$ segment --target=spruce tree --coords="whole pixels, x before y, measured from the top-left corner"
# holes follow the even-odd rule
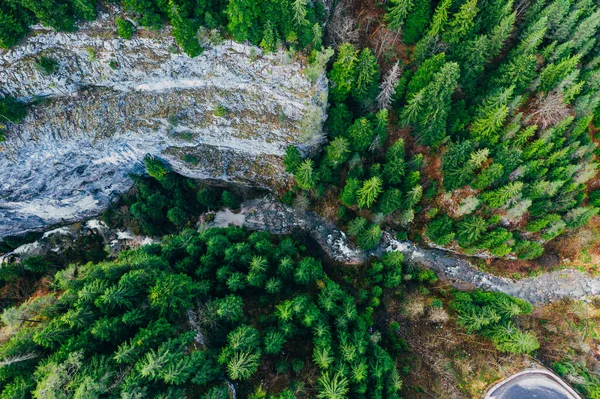
[[[352,97],[360,103],[367,105],[372,103],[377,95],[380,75],[377,60],[369,48],[364,48],[361,52],[357,60],[355,69],[356,73],[352,90]]]
[[[417,42],[423,34],[429,22],[431,11],[430,0],[413,0],[414,4],[406,19],[402,34],[402,40],[407,44],[413,44]]]
[[[361,188],[357,192],[357,200],[359,208],[370,208],[375,202],[382,191],[383,182],[381,178],[377,176],[375,176],[370,179],[364,182]]]
[[[449,9],[452,4],[452,0],[442,0],[438,5],[435,10],[431,23],[427,32],[427,36],[434,37],[440,35],[444,32],[448,19],[448,13]]]
[[[501,130],[509,113],[509,109],[508,105],[511,99],[514,88],[514,85],[495,93],[488,97],[477,109],[476,114],[470,127],[471,136],[474,141],[485,145],[486,144],[494,145],[499,141]]]
[[[314,188],[316,184],[316,176],[314,172],[314,162],[310,159],[306,159],[300,163],[294,175],[299,187],[305,190],[308,190]]]
[[[352,44],[344,43],[338,49],[338,55],[329,74],[330,84],[330,94],[333,100],[337,102],[342,102],[347,98],[353,88],[356,71],[356,63],[357,61],[356,52]]]
[[[449,22],[447,31],[444,33],[443,37],[446,42],[452,45],[457,45],[472,32],[471,31],[475,24],[475,18],[479,10],[477,4],[477,0],[467,0],[460,8],[458,12],[454,14],[450,22]]]
[[[396,31],[400,30],[404,24],[407,17],[415,5],[413,0],[391,0],[390,2],[391,4],[385,16],[385,19],[388,25],[389,29]]]

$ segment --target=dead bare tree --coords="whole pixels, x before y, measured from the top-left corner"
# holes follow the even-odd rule
[[[392,68],[388,72],[380,85],[380,93],[377,97],[377,102],[380,109],[389,109],[401,74],[401,69],[397,61]]]
[[[559,92],[552,92],[548,94],[540,93],[536,96],[536,99],[533,105],[536,111],[528,116],[542,129],[546,129],[549,127],[554,125],[570,115],[571,112],[567,104],[565,104],[563,94]]]
[[[335,8],[327,28],[327,44],[336,47],[344,43],[357,43],[359,38],[359,33],[356,21],[352,16],[349,10],[349,6],[352,0],[342,0]]]
[[[17,363],[33,359],[38,357],[39,355],[38,354],[34,352],[29,352],[31,353],[26,353],[18,355],[10,356],[0,361],[0,368],[8,366]]]
[[[380,59],[383,53],[387,50],[393,47],[396,40],[397,34],[389,30],[385,25],[380,25],[372,35],[376,57]]]

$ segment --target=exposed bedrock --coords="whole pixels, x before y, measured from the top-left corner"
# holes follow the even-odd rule
[[[156,31],[140,30],[132,40],[117,38],[113,14],[100,15],[97,21],[83,25],[75,33],[58,33],[38,26],[24,43],[8,51],[0,50],[0,93],[28,100],[39,98],[22,124],[8,124],[7,140],[0,144],[0,237],[42,229],[51,225],[85,219],[98,214],[114,199],[131,187],[130,174],[143,172],[142,160],[147,154],[164,159],[176,173],[198,179],[214,179],[251,186],[282,190],[291,182],[282,165],[282,156],[287,146],[294,143],[307,152],[315,149],[322,140],[321,125],[324,119],[327,99],[327,82],[324,74],[312,81],[305,75],[303,61],[290,59],[284,52],[264,56],[259,49],[229,41],[213,40],[204,53],[193,59],[178,51],[168,30]],[[42,56],[54,58],[60,63],[55,73],[46,75],[35,68],[35,62]]]

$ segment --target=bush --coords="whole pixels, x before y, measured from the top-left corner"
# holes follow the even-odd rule
[[[152,157],[148,155],[144,160],[146,168],[147,173],[153,178],[160,182],[166,178],[168,174],[168,170],[161,161],[157,158]]]
[[[119,17],[116,19],[117,31],[118,35],[123,38],[125,39],[129,39],[133,36],[135,29],[134,25],[128,20],[127,20],[123,18]]]
[[[35,63],[35,68],[43,74],[48,75],[54,74],[58,68],[58,61],[50,57],[42,56]]]
[[[47,272],[50,268],[49,264],[43,257],[39,256],[30,256],[22,261],[22,266],[26,269],[35,273],[43,273]]]

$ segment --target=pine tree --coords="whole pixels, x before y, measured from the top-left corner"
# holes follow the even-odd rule
[[[515,24],[517,12],[514,12],[502,18],[502,19],[492,30],[489,36],[490,41],[489,52],[489,59],[493,58],[499,55],[506,41],[510,35],[513,30]]]
[[[337,372],[332,375],[329,373],[323,373],[319,379],[319,393],[317,394],[317,398],[322,399],[342,399],[346,398],[349,390],[348,385],[347,379]]]
[[[164,273],[156,280],[156,284],[150,289],[148,301],[151,307],[157,310],[160,317],[175,318],[192,307],[192,301],[195,294],[194,290],[195,286],[193,282],[189,276],[182,274],[176,274]]]
[[[330,347],[326,346],[321,346],[319,347],[315,347],[313,353],[313,359],[319,368],[324,369],[328,369],[335,359],[332,355]]]
[[[450,62],[445,64],[438,73],[433,76],[433,79],[425,89],[423,96],[423,110],[414,124],[417,138],[425,144],[436,146],[440,144],[446,134],[446,123],[451,101],[451,97],[454,92],[460,74],[459,67],[457,63]]]
[[[356,203],[356,197],[358,189],[362,186],[360,180],[353,178],[348,178],[344,187],[340,195],[340,199],[344,205],[350,207]]]
[[[173,28],[172,33],[177,42],[190,57],[195,57],[202,53],[203,49],[200,45],[196,36],[197,31],[197,27],[193,21],[188,18],[183,8],[177,4],[176,0],[169,0],[168,15]]]
[[[381,199],[379,203],[379,209],[382,214],[387,215],[392,213],[401,208],[403,201],[403,196],[402,192],[398,189],[387,189],[383,194]]]
[[[598,31],[598,27],[600,27],[600,9],[597,9],[590,15],[581,22],[577,27],[573,33],[570,41],[573,48],[577,51],[582,50],[586,44],[588,44],[590,40],[594,40],[592,38]]]
[[[479,10],[477,6],[477,0],[469,0],[461,6],[459,11],[455,14],[449,24],[448,30],[444,33],[443,37],[446,42],[452,45],[456,45],[470,33],[475,24],[474,20]]]
[[[490,49],[491,45],[490,40],[484,35],[479,35],[474,38],[461,45],[461,49],[456,52],[456,55],[461,67],[461,83],[463,87],[470,92],[473,92],[477,83],[478,79],[483,71],[485,66],[488,61],[490,54]]]
[[[487,192],[482,194],[482,198],[489,206],[493,208],[497,208],[504,205],[511,199],[516,197],[521,194],[521,191],[523,187],[523,182],[516,181],[518,182],[512,182],[493,191]]]
[[[385,18],[389,28],[394,31],[398,31],[402,28],[409,13],[413,9],[414,5],[413,0],[390,0],[391,5],[386,13]]]
[[[413,187],[406,193],[406,198],[404,204],[404,208],[406,209],[410,209],[414,207],[421,200],[423,191],[422,192],[422,187],[421,185],[417,185]]]
[[[299,150],[295,146],[291,145],[286,148],[286,151],[283,159],[283,163],[285,167],[286,172],[294,174],[298,169],[298,168],[302,162],[302,157]]]
[[[370,208],[374,204],[382,190],[383,181],[379,176],[375,176],[370,179],[364,182],[361,188],[357,192],[357,200],[359,208]]]
[[[435,243],[439,245],[446,245],[450,243],[454,238],[455,234],[453,221],[446,215],[441,215],[432,220],[427,227],[426,233],[428,238]]]
[[[347,139],[340,136],[331,141],[329,145],[326,148],[326,162],[331,166],[335,168],[339,167],[345,162],[346,162],[350,153],[350,145]]]
[[[239,351],[234,353],[227,365],[227,375],[233,380],[245,380],[251,377],[257,370],[259,365],[260,353],[244,352]]]
[[[367,150],[373,141],[374,137],[374,133],[372,125],[370,121],[365,117],[363,117],[356,120],[348,130],[348,135],[352,143],[353,150],[359,152],[359,153],[364,152]]]
[[[312,48],[318,51],[320,51],[322,47],[322,43],[323,31],[321,26],[318,22],[313,25],[312,32]],[[330,48],[328,49],[332,51]]]
[[[381,234],[382,234],[380,226],[377,224],[371,224],[370,226],[357,236],[357,241],[359,246],[364,250],[368,250],[374,248],[379,242],[381,238]]]
[[[158,28],[160,28],[162,24],[161,15],[160,16],[161,11],[158,9],[157,5],[154,1],[150,0],[123,0],[123,4],[125,8],[139,15],[138,22],[143,26],[148,26]],[[163,5],[167,4],[166,0]]]
[[[259,26],[258,21],[260,17],[260,10],[257,4],[254,0],[230,0],[227,7],[226,12],[229,21],[228,28],[231,33],[236,40],[242,42],[249,40],[254,43],[258,41],[256,29]]]
[[[42,24],[56,29],[60,31],[72,31],[76,29],[75,20],[70,8],[67,4],[49,0],[20,0],[20,4],[25,8],[31,11]]]
[[[330,94],[332,99],[336,102],[341,102],[345,100],[352,90],[356,73],[355,71],[357,59],[356,52],[352,44],[344,43],[338,49],[338,55],[336,60],[333,65],[329,75],[330,83]]]
[[[272,23],[269,19],[266,24],[264,29],[260,46],[266,53],[275,51],[276,47],[276,34]]]
[[[487,229],[487,224],[485,220],[479,216],[471,215],[472,216],[467,216],[464,220],[458,223],[457,236],[459,244],[463,247],[469,247],[478,240]]]
[[[412,124],[416,122],[420,116],[425,104],[425,87],[418,92],[413,95],[407,102],[405,106],[402,110],[401,117],[403,124],[408,125]]]
[[[362,217],[358,217],[354,219],[348,224],[348,233],[352,236],[357,237],[363,233],[366,229],[367,225],[367,220]]]
[[[314,164],[311,159],[306,159],[299,165],[295,174],[294,175],[296,179],[298,185],[301,189],[308,190],[314,188],[316,184],[316,177],[314,171],[313,172]]]
[[[423,34],[429,22],[431,10],[430,0],[412,0],[414,4],[406,19],[402,35],[402,40],[407,44],[412,44],[418,41]]]
[[[490,96],[477,108],[476,115],[470,127],[471,136],[475,142],[494,145],[499,141],[501,130],[508,115],[509,111],[508,104],[512,96],[514,86],[510,87]]]
[[[342,135],[344,135],[352,123],[352,112],[348,108],[348,106],[344,103],[337,103],[330,109],[328,117],[326,123],[331,137],[336,137]]]
[[[537,59],[535,55],[529,54],[518,54],[507,63],[503,63],[499,68],[495,77],[491,79],[490,87],[507,87],[514,85],[515,89],[515,93],[519,93],[527,88],[536,76],[536,71]]]
[[[292,0],[292,7],[294,18],[295,23],[298,28],[300,28],[310,23],[307,18],[307,0]]]
[[[452,0],[442,0],[438,5],[435,10],[427,35],[433,37],[441,34],[444,32],[448,19],[448,10],[452,4]]]
[[[72,7],[75,15],[79,18],[89,21],[95,20],[97,16],[96,9],[96,0],[71,0]]]
[[[377,93],[380,75],[377,60],[369,48],[365,48],[361,51],[357,60],[355,69],[356,73],[354,84],[352,88],[352,97],[359,102],[366,105],[370,104],[375,98]]]
[[[285,343],[285,339],[282,333],[278,331],[269,331],[265,336],[264,341],[265,353],[270,354],[276,354],[280,353],[282,348]]]

